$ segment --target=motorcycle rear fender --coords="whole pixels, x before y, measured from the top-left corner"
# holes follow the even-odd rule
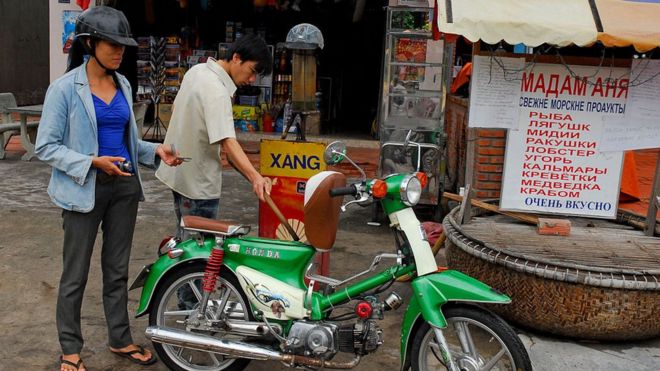
[[[440,307],[449,302],[461,302],[507,304],[511,302],[510,298],[487,285],[475,279],[460,272],[452,270],[448,270],[440,272],[418,277],[412,281],[413,294],[403,319],[401,333],[401,370],[406,369],[409,363],[408,356],[410,350],[408,343],[409,339],[423,322],[427,322],[433,327],[444,328],[448,325]]]
[[[180,267],[197,262],[202,262],[205,264],[215,243],[212,239],[206,239],[203,246],[199,246],[193,239],[179,244],[176,248],[184,250],[180,257],[172,259],[166,255],[160,256],[152,265],[143,286],[138,309],[137,308],[136,318],[142,316],[148,312],[153,296],[158,285],[168,273]]]

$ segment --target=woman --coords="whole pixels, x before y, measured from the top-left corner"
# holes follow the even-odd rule
[[[62,371],[86,369],[80,357],[83,344],[80,321],[81,306],[96,234],[100,223],[103,231],[103,241],[101,262],[103,274],[103,302],[107,325],[110,351],[139,364],[150,364],[156,361],[155,356],[148,350],[134,344],[130,332],[127,307],[128,263],[139,201],[144,199],[137,162],[154,168],[158,163],[157,156],[171,167],[182,163],[169,147],[139,140],[132,108],[132,97],[129,82],[115,71],[121,62],[125,46],[135,46],[136,42],[131,38],[129,25],[123,13],[110,7],[98,6],[81,13],[76,25],[76,39],[70,51],[68,72],[51,84],[47,92],[36,142],[36,153],[39,158],[53,167],[48,193],[55,204],[62,208],[64,236],[63,247],[63,269],[59,290],[56,317],[59,339],[62,349],[60,361]],[[90,54],[85,63],[82,54]]]

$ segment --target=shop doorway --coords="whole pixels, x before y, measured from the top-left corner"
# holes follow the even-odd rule
[[[356,12],[356,0],[329,0],[289,1],[289,8],[258,6],[269,1],[242,0],[238,1],[219,1],[203,0],[191,1],[119,0],[112,4],[127,15],[135,36],[180,36],[184,48],[218,50],[218,43],[230,41],[226,25],[230,22],[233,26],[233,32],[254,32],[263,36],[270,46],[285,41],[288,30],[299,23],[312,23],[320,29],[325,39],[325,48],[318,53],[319,99],[322,121],[322,133],[364,139],[373,138],[373,124],[377,113],[384,30],[385,12],[381,3],[366,1],[363,8]],[[131,81],[131,69],[136,70],[128,57],[125,72]],[[298,11],[291,6],[299,2]]]
[[[0,92],[10,92],[14,94],[18,105],[42,104],[49,82],[49,7],[41,2],[35,2],[16,0],[3,0],[0,9],[0,71]]]

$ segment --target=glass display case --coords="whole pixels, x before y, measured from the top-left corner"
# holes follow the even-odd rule
[[[378,114],[379,134],[381,145],[381,154],[379,170],[381,177],[394,173],[414,171],[417,166],[418,151],[415,146],[402,147],[408,131],[413,130],[412,140],[422,144],[421,170],[427,173],[429,181],[419,204],[438,205],[443,181],[444,135],[443,126],[445,97],[449,72],[447,68],[453,49],[442,40],[433,40],[431,29],[433,10],[428,1],[413,1],[391,0],[387,10],[387,19],[381,82],[380,109]]]

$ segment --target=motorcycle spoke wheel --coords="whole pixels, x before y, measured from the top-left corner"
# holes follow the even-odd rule
[[[169,284],[165,284],[157,296],[150,318],[150,324],[192,332],[202,332],[193,326],[188,326],[186,322],[197,318],[203,293],[201,288],[204,275],[203,268],[199,268],[181,272],[171,279]],[[227,357],[223,355],[209,352],[193,350],[176,346],[154,343],[155,348],[171,369],[195,371],[214,371],[245,368],[246,360]],[[218,320],[223,314],[225,319],[250,321],[250,316],[246,309],[250,307],[241,293],[239,284],[233,280],[227,280],[222,273],[217,281],[216,288],[209,298],[204,318],[214,320]],[[234,335],[218,329],[212,332],[205,331],[204,334],[219,338],[235,340],[244,340],[243,336]]]
[[[454,363],[460,371],[470,371],[531,370],[531,366],[527,352],[515,333],[504,321],[483,309],[467,307],[448,308],[445,314],[448,326],[442,330]],[[413,370],[447,370],[442,358],[440,347],[434,332],[428,324],[424,324],[415,337],[411,358]]]

